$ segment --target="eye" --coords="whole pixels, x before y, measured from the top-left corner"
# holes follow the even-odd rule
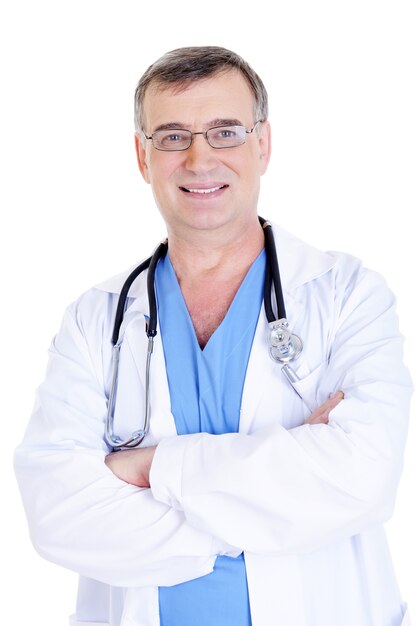
[[[235,138],[236,136],[236,132],[231,128],[220,128],[217,132],[217,137],[220,139],[226,139]]]
[[[167,133],[162,136],[161,139],[164,143],[173,143],[182,141],[185,137],[183,135],[177,132],[173,133]]]
[[[174,128],[169,128],[162,130],[157,130],[153,135],[153,141],[156,146],[163,150],[173,150],[182,149],[187,146],[189,140],[188,131]]]

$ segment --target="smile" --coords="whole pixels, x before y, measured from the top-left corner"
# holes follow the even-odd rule
[[[180,187],[180,189],[184,191],[189,193],[208,194],[213,193],[219,190],[227,187],[229,185],[220,185],[215,187],[207,188],[198,188],[196,189],[192,188]]]

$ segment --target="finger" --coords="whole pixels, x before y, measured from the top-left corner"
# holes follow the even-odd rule
[[[305,422],[310,424],[319,423],[327,423],[328,421],[330,411],[337,406],[344,397],[344,393],[341,391],[337,391],[319,407],[313,411],[309,417]]]

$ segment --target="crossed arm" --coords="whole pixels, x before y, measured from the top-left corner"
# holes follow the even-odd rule
[[[144,488],[149,488],[150,484],[149,477],[153,459],[157,445],[152,447],[142,448],[114,452],[106,456],[105,461],[106,464],[116,476],[127,483]],[[320,406],[305,420],[305,424],[313,424],[328,423],[329,415],[330,411],[341,402],[344,397],[343,392],[339,391],[334,394],[324,403]]]

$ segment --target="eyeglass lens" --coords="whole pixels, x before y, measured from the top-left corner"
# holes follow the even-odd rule
[[[200,133],[206,136],[209,145],[215,148],[223,148],[234,147],[245,143],[246,139],[246,128],[242,126],[223,126],[209,129],[206,133]],[[160,150],[170,151],[187,149],[191,144],[193,135],[190,131],[183,129],[164,129],[153,132],[152,139],[154,147]]]

